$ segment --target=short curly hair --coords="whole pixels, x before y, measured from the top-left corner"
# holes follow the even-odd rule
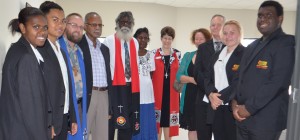
[[[212,40],[212,35],[211,34],[207,29],[203,28],[199,28],[199,29],[194,30],[191,35],[191,38],[190,39],[193,44],[195,44],[195,35],[199,32],[201,32],[204,36],[206,41],[210,40],[211,38]]]
[[[175,31],[172,27],[168,26],[167,26],[161,29],[161,39],[164,35],[168,35],[172,37],[173,40],[175,37]]]

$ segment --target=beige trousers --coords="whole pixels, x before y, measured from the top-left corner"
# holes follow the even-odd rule
[[[92,90],[92,94],[89,108],[88,113],[87,126],[88,132],[90,132],[92,136],[92,140],[108,140],[108,136],[109,134],[108,129],[109,131],[108,124],[108,104],[109,106],[108,99],[108,93],[106,89],[106,91],[102,91]]]

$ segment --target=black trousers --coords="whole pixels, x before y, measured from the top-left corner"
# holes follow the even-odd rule
[[[133,124],[131,124],[130,123],[132,123],[133,121],[134,114],[130,113],[129,116],[129,121],[130,119],[129,127],[130,128],[122,129],[118,129],[117,139],[120,140],[130,140],[132,139],[133,131]],[[109,140],[114,140],[115,126],[115,120],[113,119],[115,117],[112,117],[112,119],[109,120]],[[131,95],[129,96],[127,98],[127,102],[130,110],[132,110],[132,97]],[[130,93],[131,94],[131,84],[128,85],[123,89],[126,90],[126,93]]]
[[[251,130],[247,129],[247,127],[245,126],[237,126],[237,140],[279,140],[280,136],[282,131],[267,131]]]
[[[227,105],[222,105],[218,107],[216,111],[214,111],[214,120],[212,126],[212,130],[214,134],[214,140],[236,140],[236,124],[231,111],[229,110],[229,106]]]
[[[64,114],[63,117],[63,122],[61,132],[55,136],[53,140],[67,140],[68,126],[68,115],[70,114]]]
[[[196,103],[196,118],[199,118],[197,119],[196,120],[196,127],[198,140],[211,140],[212,136],[212,126],[211,124],[207,124],[207,108],[209,104],[201,100],[201,101]]]

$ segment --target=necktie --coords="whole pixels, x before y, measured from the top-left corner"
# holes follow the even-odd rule
[[[125,77],[129,80],[131,76],[130,62],[130,58],[128,48],[128,46],[126,42],[124,42],[125,54]]]
[[[219,52],[220,51],[222,46],[222,42],[215,42],[216,45],[215,52]]]

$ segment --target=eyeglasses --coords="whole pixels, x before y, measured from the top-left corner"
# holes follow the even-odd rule
[[[98,24],[94,23],[90,24],[92,23],[87,23],[85,24],[92,26],[90,27],[96,28],[98,25],[101,29],[104,25],[102,24]]]
[[[53,17],[52,20],[55,24],[62,23],[62,24],[66,24],[67,20],[66,22],[66,19],[60,19],[56,17]]]
[[[82,30],[85,28],[83,26],[79,26],[75,23],[68,23],[66,24],[71,25],[72,28],[77,28],[75,29],[80,28],[78,29]]]

